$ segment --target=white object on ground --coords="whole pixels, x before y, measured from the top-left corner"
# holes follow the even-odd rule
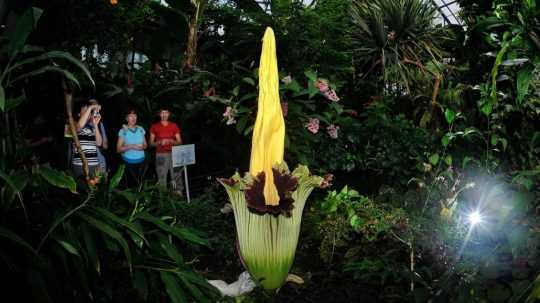
[[[236,297],[240,296],[247,293],[251,292],[256,286],[255,282],[252,280],[250,274],[246,271],[239,275],[238,280],[228,285],[225,281],[219,280],[208,280],[208,284],[209,283],[218,289],[223,296]]]
[[[220,212],[224,214],[225,214],[229,213],[233,211],[232,205],[230,203],[226,203],[223,208],[220,209]]]

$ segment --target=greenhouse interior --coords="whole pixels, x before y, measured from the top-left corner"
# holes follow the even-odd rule
[[[269,302],[356,302],[499,303],[540,302],[540,0],[1,0],[0,5],[0,266],[2,274],[1,302],[174,302]]]

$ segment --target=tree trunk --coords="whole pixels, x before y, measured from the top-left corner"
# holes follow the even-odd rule
[[[185,53],[184,68],[191,68],[196,65],[197,57],[198,31],[199,25],[201,20],[205,5],[206,0],[192,0],[191,2],[195,9],[192,15],[190,16],[189,21],[188,39],[186,51]]]

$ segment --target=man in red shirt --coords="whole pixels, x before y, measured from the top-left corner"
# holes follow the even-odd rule
[[[168,172],[171,176],[170,182],[172,187],[178,194],[183,195],[183,185],[181,172],[182,172],[181,168],[174,169],[172,166],[172,146],[182,144],[181,131],[177,124],[169,121],[170,113],[168,109],[162,108],[159,110],[160,121],[152,125],[150,129],[150,145],[156,147],[156,171],[160,185],[166,186]]]

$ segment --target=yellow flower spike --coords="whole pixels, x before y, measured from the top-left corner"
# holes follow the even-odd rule
[[[274,32],[270,27],[267,27],[263,38],[262,50],[259,68],[259,85],[258,110],[252,138],[252,146],[250,166],[250,175],[255,176],[261,172],[265,173],[265,181],[263,193],[265,200],[265,204],[275,206],[279,204],[279,195],[274,182],[272,167],[283,162],[285,130],[285,126],[279,96],[279,81]]]

